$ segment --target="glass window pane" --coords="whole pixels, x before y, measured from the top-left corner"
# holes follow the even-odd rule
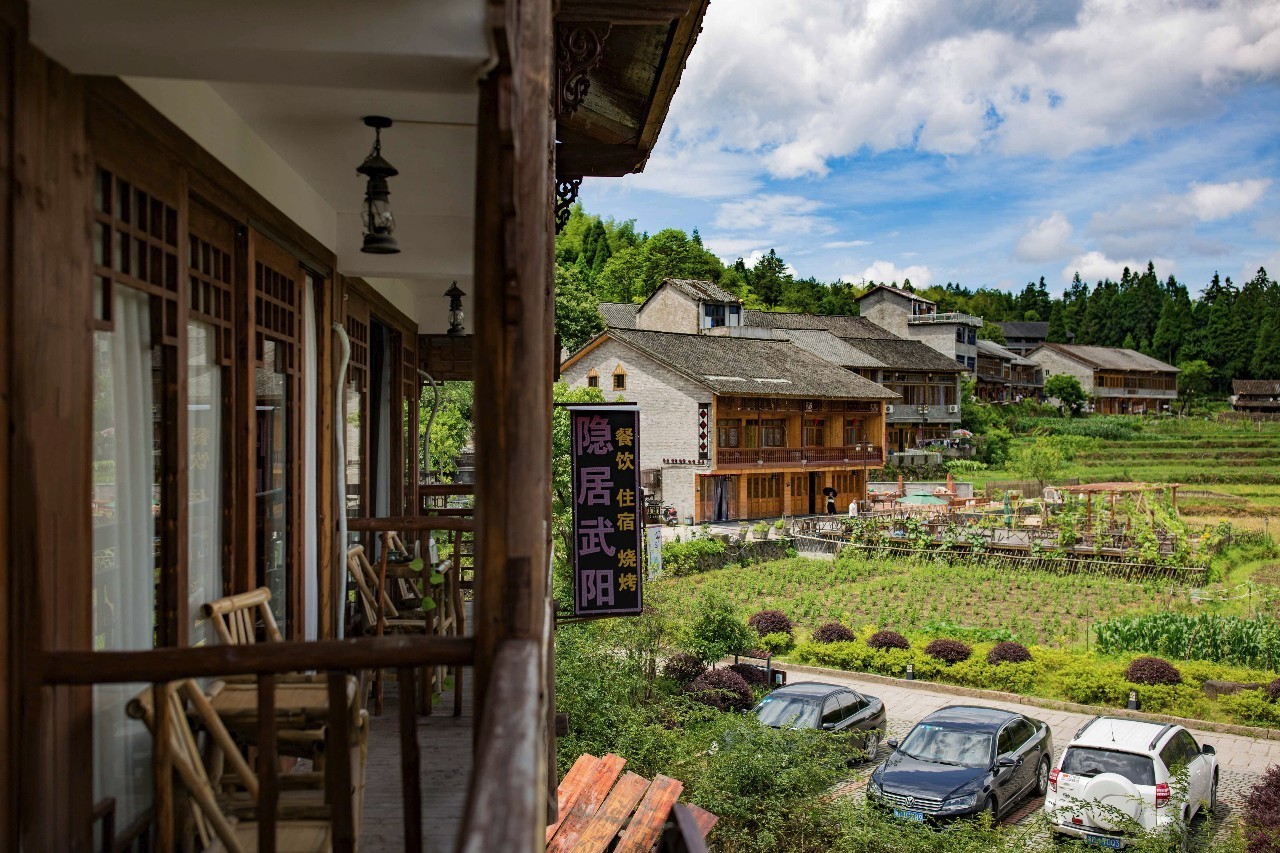
[[[287,524],[289,509],[287,486],[288,434],[290,427],[287,377],[284,372],[282,346],[268,338],[263,345],[263,364],[256,370],[256,441],[255,445],[257,514],[256,535],[256,555],[257,583],[271,590],[270,608],[279,628],[286,633],[287,553]]]
[[[348,518],[357,518],[364,515],[362,495],[362,477],[363,439],[362,416],[363,394],[358,391],[355,383],[348,383],[345,392],[345,435],[346,505]],[[358,544],[360,540],[359,534],[350,534],[348,544]]]
[[[223,448],[222,392],[223,370],[216,361],[216,330],[207,323],[191,322],[188,326],[188,426],[187,443],[189,478],[189,517],[188,584],[190,617],[193,621],[189,639],[192,646],[216,643],[217,639],[212,621],[201,614],[201,606],[222,596],[224,588],[223,541]]]

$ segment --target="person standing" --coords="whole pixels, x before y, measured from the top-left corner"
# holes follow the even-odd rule
[[[833,486],[828,486],[823,489],[823,494],[826,500],[826,511],[828,515],[836,515],[836,498],[838,494],[837,490]]]

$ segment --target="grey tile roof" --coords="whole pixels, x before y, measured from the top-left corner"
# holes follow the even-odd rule
[[[599,309],[608,326],[620,328],[636,328],[636,316],[640,305],[632,303],[606,302],[599,302]]]
[[[1033,338],[1043,340],[1047,335],[1049,323],[1045,321],[1014,321],[998,323],[1007,337],[1022,338]]]
[[[873,339],[851,338],[842,336],[842,340],[851,346],[862,351],[883,363],[887,368],[899,370],[921,370],[939,372],[961,372],[966,369],[950,358],[919,341],[891,337],[887,339]]]
[[[826,331],[814,330],[797,330],[775,330],[775,334],[783,335],[797,346],[827,361],[842,367],[851,368],[880,368],[887,367],[884,363]]]
[[[1045,343],[1030,352],[1031,356],[1043,349],[1051,349],[1096,369],[1137,371],[1142,372],[1178,372],[1178,368],[1133,350],[1119,348],[1083,345],[1073,345],[1054,343]]]
[[[865,400],[891,400],[899,398],[897,394],[850,371],[824,360],[786,340],[771,340],[610,328],[605,335],[638,350],[719,394],[749,394],[782,397],[820,397]]]
[[[1280,395],[1280,380],[1252,380],[1234,379],[1232,383],[1233,393],[1240,395],[1263,395],[1267,396]]]
[[[681,290],[696,300],[705,301],[740,303],[742,299],[709,281],[701,280],[668,278],[663,280],[663,284],[671,286]]]
[[[899,295],[910,300],[930,304],[937,304],[914,292],[900,288],[882,284],[878,284],[868,290],[861,296],[857,298],[859,301],[878,290],[882,290]]]
[[[774,312],[754,310],[743,310],[743,325],[779,329],[820,330],[827,331],[840,338],[857,338],[898,339],[895,335],[861,316],[841,315],[823,315],[799,313]]]
[[[1024,366],[1039,366],[1034,362],[1021,356],[992,341],[981,339],[977,339],[977,348],[979,353],[993,357],[1007,359],[1013,364]]]

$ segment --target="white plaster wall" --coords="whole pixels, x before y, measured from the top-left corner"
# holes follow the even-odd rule
[[[694,334],[699,331],[699,304],[679,290],[666,286],[662,286],[652,296],[637,314],[636,327],[640,329]]]
[[[160,112],[314,238],[331,250],[337,249],[337,214],[320,193],[304,180],[276,151],[266,144],[208,83],[202,81],[125,77],[124,81]]]
[[[1044,370],[1044,377],[1046,382],[1050,376],[1058,374],[1067,374],[1077,378],[1085,392],[1092,397],[1094,393],[1094,374],[1091,368],[1063,355],[1055,350],[1047,348],[1042,348],[1025,356],[1040,365]]]
[[[895,297],[880,289],[859,302],[860,314],[882,328],[901,337],[908,337],[907,328],[907,319],[909,315],[909,309],[904,300]]]
[[[574,387],[587,387],[587,373],[594,368],[600,376],[600,386],[606,400],[619,399],[640,404],[640,461],[642,469],[659,468],[663,470],[663,500],[674,507],[681,518],[693,514],[697,495],[694,486],[695,469],[689,466],[665,466],[662,459],[698,459],[698,407],[700,403],[711,403],[712,396],[710,390],[684,377],[651,358],[617,341],[606,340],[562,372],[562,380]],[[613,391],[612,376],[619,363],[627,373],[626,391]],[[712,428],[710,452],[714,459],[714,428]]]

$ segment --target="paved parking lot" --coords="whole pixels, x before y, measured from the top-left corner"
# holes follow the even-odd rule
[[[884,701],[888,712],[887,738],[902,738],[915,723],[930,713],[948,705],[973,704],[1006,709],[1044,720],[1052,730],[1057,760],[1078,729],[1090,719],[1090,715],[1037,707],[1031,705],[973,698],[937,691],[925,682],[888,684],[864,679],[843,671],[784,664],[790,682],[813,680],[840,684],[880,698]],[[1217,832],[1224,831],[1232,816],[1238,813],[1249,790],[1267,767],[1280,762],[1280,741],[1189,729],[1200,744],[1208,743],[1215,747],[1220,767],[1219,808],[1215,820]],[[861,794],[870,765],[864,765],[854,778],[836,789],[839,794]],[[1042,799],[1028,803],[1005,819],[1015,823],[1030,819],[1038,810]],[[886,757],[888,748],[882,745],[879,759]],[[1211,841],[1203,849],[1214,849]]]

